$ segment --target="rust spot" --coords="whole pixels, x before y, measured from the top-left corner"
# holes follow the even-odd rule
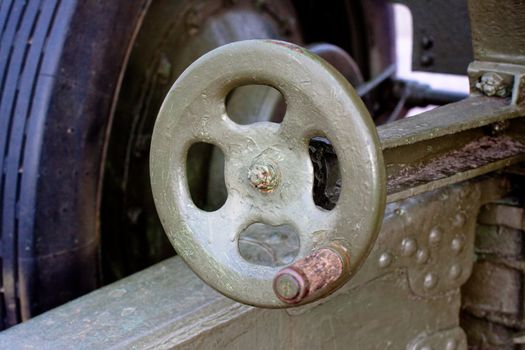
[[[423,184],[483,166],[492,162],[508,158],[519,154],[525,152],[525,145],[518,141],[506,135],[500,136],[485,136],[469,143],[460,149],[452,151],[437,157],[428,162],[406,167],[396,174],[388,176],[387,187],[387,193],[393,193],[404,188],[412,187]]]
[[[337,287],[337,283],[345,274],[348,268],[348,255],[345,249],[339,246],[333,246],[319,249],[306,257],[283,269],[277,273],[274,279],[274,290],[277,296],[283,301],[289,304],[296,304],[306,299],[320,298],[327,295]],[[289,283],[293,280],[296,285],[291,287],[287,284],[284,289],[280,284]],[[294,288],[298,289],[292,293],[288,292]],[[283,293],[283,290],[287,290],[288,294]]]

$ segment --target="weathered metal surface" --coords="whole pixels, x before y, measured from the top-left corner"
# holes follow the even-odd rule
[[[176,250],[199,276],[213,287],[231,298],[252,305],[268,307],[288,307],[275,295],[272,286],[278,267],[258,265],[245,261],[239,253],[237,239],[242,229],[257,222],[273,225],[290,224],[296,228],[300,238],[300,248],[297,259],[305,257],[315,250],[336,240],[347,249],[350,256],[348,273],[337,280],[339,287],[354,274],[369,251],[379,229],[385,201],[384,172],[381,153],[374,125],[362,102],[347,81],[328,64],[300,47],[284,42],[258,40],[240,42],[224,46],[203,56],[185,71],[170,90],[157,119],[151,145],[151,175],[154,198],[164,228]],[[187,150],[195,141],[216,144],[226,156],[225,177],[228,197],[223,207],[213,212],[204,212],[194,205],[188,192],[185,164]],[[232,89],[247,84],[265,84],[276,87],[283,95],[287,104],[286,116],[281,124],[262,122],[249,125],[237,125],[228,116],[225,109],[225,98]],[[329,212],[316,206],[311,192],[314,177],[308,151],[310,139],[319,136],[329,139],[338,155],[342,184],[337,206]],[[247,176],[253,164],[273,163],[280,174],[279,185],[270,193],[262,193],[254,189]]]
[[[387,202],[391,202],[472,178],[525,160],[525,125],[522,117],[525,116],[525,106],[512,104],[510,98],[487,97],[476,94],[464,100],[437,108],[412,117],[379,126],[378,131],[382,147],[387,175]],[[327,144],[316,142],[313,154],[314,164],[317,170],[323,168],[335,168],[337,164],[334,151]],[[338,180],[324,180],[316,183],[315,192],[318,197],[324,197],[333,204],[337,202],[337,194]],[[322,165],[318,164],[322,155]]]
[[[520,117],[525,116],[525,106],[511,104],[508,98],[491,98],[483,96],[472,96],[467,99],[431,110],[416,116],[387,124],[378,127],[378,133],[381,141],[387,173],[387,201],[393,201],[484,174],[523,160],[525,148],[524,124]],[[501,127],[503,121],[507,121],[506,127]]]
[[[409,0],[393,0],[405,5],[411,10],[413,27],[412,69],[418,71],[440,72],[454,74],[464,74],[468,65],[473,59],[468,13],[467,0],[451,0],[431,1]]]
[[[171,349],[300,349],[421,349],[427,346],[446,349],[455,343],[457,349],[465,349],[464,335],[459,327],[460,287],[469,275],[472,267],[475,223],[480,206],[496,200],[509,190],[505,178],[486,178],[448,187],[389,205],[379,236],[368,258],[355,277],[344,287],[321,302],[285,311],[254,308],[239,304],[218,294],[198,279],[178,257],[167,260],[144,271],[67,304],[0,334],[0,348],[41,349],[136,349],[140,348]],[[454,271],[454,265],[462,268],[458,276]],[[462,248],[455,242],[458,237],[462,238]],[[435,282],[428,282],[431,273]]]

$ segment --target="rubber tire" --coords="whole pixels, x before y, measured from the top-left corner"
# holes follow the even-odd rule
[[[8,327],[97,288],[100,284],[99,247],[100,186],[102,182],[107,134],[114,108],[115,99],[131,47],[150,0],[82,0],[3,0],[0,4],[0,215],[2,286],[3,292],[0,300],[1,328]],[[297,6],[309,7],[307,3],[296,1]]]
[[[107,121],[112,109],[112,102],[129,46],[147,5],[147,1],[4,0],[0,6],[0,168],[2,172],[0,187],[1,213],[0,217],[3,297],[1,309],[3,329],[96,288],[99,238],[97,232],[98,212],[97,193],[101,175],[101,166]]]

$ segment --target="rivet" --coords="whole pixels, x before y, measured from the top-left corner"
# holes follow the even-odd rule
[[[460,237],[455,237],[451,242],[451,248],[454,252],[459,253],[460,253],[463,248],[464,243],[462,238]]]
[[[434,245],[436,245],[441,241],[442,237],[442,231],[439,227],[435,227],[430,231],[429,238],[429,242]]]
[[[421,57],[421,62],[420,60],[421,66],[426,67],[432,66],[434,63],[434,57],[432,54],[426,53],[428,54],[423,54]]]
[[[416,252],[417,248],[417,242],[412,238],[406,238],[402,240],[401,249],[401,254],[404,256],[411,256]]]
[[[432,48],[433,44],[433,39],[427,36],[423,36],[421,39],[421,44],[422,48],[427,50],[431,48]]]
[[[431,289],[435,287],[437,283],[438,279],[436,275],[432,273],[429,273],[425,276],[423,284],[426,289]]]
[[[456,350],[457,346],[457,343],[455,339],[449,339],[446,344],[446,350]]]
[[[392,259],[392,254],[385,252],[386,253],[382,253],[379,258],[379,265],[381,268],[385,268],[389,266],[392,262],[393,258]]]
[[[456,279],[461,276],[462,271],[462,267],[458,264],[455,264],[451,266],[449,271],[449,275],[451,279]]]
[[[416,261],[421,264],[423,264],[427,262],[429,258],[429,254],[427,249],[423,248],[422,248],[418,250],[416,254]]]

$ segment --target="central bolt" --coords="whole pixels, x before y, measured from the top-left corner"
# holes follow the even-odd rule
[[[268,193],[273,191],[278,185],[279,181],[279,176],[277,168],[275,165],[269,162],[260,160],[253,163],[250,167],[248,171],[248,178],[251,184],[257,189],[262,192]]]

